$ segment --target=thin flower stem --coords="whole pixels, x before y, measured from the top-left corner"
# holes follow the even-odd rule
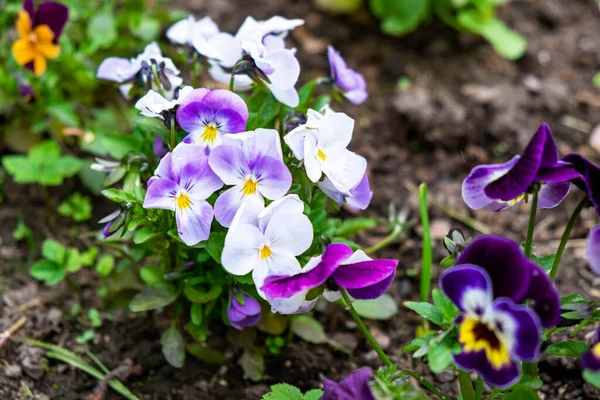
[[[427,196],[428,188],[426,184],[422,183],[419,188],[419,193],[418,197],[419,203],[419,208],[423,233],[422,264],[420,278],[420,293],[421,301],[426,302],[429,300],[430,286],[431,286],[432,254],[432,242],[429,224],[428,208],[427,203]]]
[[[344,288],[340,288],[340,292],[346,304],[347,308],[363,334],[372,347],[379,356],[385,365],[389,368],[395,366],[370,333],[368,329],[362,320],[360,316],[353,307],[352,302],[348,293]]]
[[[385,237],[380,241],[369,247],[363,250],[367,254],[371,254],[376,252],[384,248],[388,245],[397,240],[398,236],[402,231],[402,227],[400,224],[396,224],[389,235]]]
[[[415,379],[424,387],[441,400],[452,400],[451,398],[445,395],[430,383],[423,377],[416,373],[408,370],[400,370],[400,373],[403,375],[409,376]]]
[[[458,375],[459,382],[461,395],[463,400],[476,400],[476,394],[472,382],[471,377],[469,373],[465,371],[459,370]]]
[[[236,74],[232,73],[230,78],[229,87],[229,91],[234,92],[234,87],[235,75]]]
[[[537,361],[533,361],[535,362],[523,362],[522,365],[523,373],[528,376],[533,377],[537,377],[538,375],[538,365]]]
[[[172,117],[170,123],[170,150],[173,151],[175,146],[175,118]]]
[[[558,248],[556,253],[550,274],[550,278],[554,280],[556,276],[560,262],[568,241],[570,237],[571,232],[576,222],[576,221],[584,207],[588,204],[588,198],[587,196],[580,201],[570,218],[566,226],[564,231]]]
[[[526,241],[524,247],[524,252],[526,257],[530,258],[532,252],[533,244],[533,240],[537,210],[538,206],[539,188],[536,188],[533,194],[533,198],[532,198],[530,214],[527,235]]]

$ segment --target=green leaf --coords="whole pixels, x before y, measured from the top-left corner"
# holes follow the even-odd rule
[[[55,103],[47,106],[46,109],[47,113],[52,116],[65,125],[73,127],[80,125],[78,116],[75,111],[74,104],[67,102],[61,103]]]
[[[517,385],[512,391],[504,396],[502,400],[539,400],[539,398],[533,389],[529,387],[525,386]]]
[[[302,88],[298,91],[299,97],[299,104],[296,109],[301,111],[306,112],[309,107],[315,90],[316,84],[316,80],[312,80],[303,85]]]
[[[44,282],[49,285],[54,285],[58,283],[64,279],[65,274],[65,270],[63,267],[52,261],[45,260],[41,260],[36,263],[31,267],[30,272],[31,276],[35,278]]]
[[[102,326],[102,318],[99,312],[96,308],[92,308],[88,310],[88,319],[90,320],[92,327],[97,327],[95,328]]]
[[[432,292],[433,301],[435,306],[440,313],[443,317],[444,321],[448,323],[452,323],[454,319],[458,316],[459,312],[458,308],[438,289],[434,289]]]
[[[291,322],[291,329],[293,333],[310,343],[319,344],[326,343],[328,342],[328,338],[323,328],[320,323],[309,315],[300,315],[293,318]]]
[[[92,50],[108,48],[118,39],[116,21],[109,9],[94,14],[88,23],[86,33],[91,43],[90,46]]]
[[[324,394],[323,390],[319,389],[312,389],[305,393],[304,398],[304,400],[319,400]]]
[[[64,264],[66,271],[71,272],[71,273],[76,272],[80,269],[82,265],[81,258],[79,251],[73,248],[68,248],[65,253]]]
[[[539,258],[535,257],[534,260],[536,263],[546,271],[546,273],[550,273],[553,264],[555,259],[556,254],[550,254]]]
[[[186,349],[190,354],[206,363],[213,364],[221,364],[226,363],[227,359],[223,353],[219,351],[206,346],[200,343],[186,343]]]
[[[96,271],[100,276],[105,277],[109,275],[112,271],[113,270],[115,261],[113,256],[109,255],[103,255],[99,260],[96,266]]]
[[[265,128],[269,127],[269,123],[275,119],[279,112],[281,105],[270,92],[258,90],[248,99],[247,103],[249,111],[249,117],[246,128],[248,130],[254,130],[260,128]]]
[[[136,232],[134,236],[133,240],[135,244],[139,244],[144,243],[156,237],[161,235],[161,233],[159,232],[153,232],[152,228],[150,227],[145,227]]]
[[[565,342],[556,343],[550,345],[546,351],[547,355],[560,356],[579,357],[590,348],[588,345],[580,341],[568,340]]]
[[[132,32],[133,34],[146,42],[151,41],[157,38],[160,32],[161,28],[160,22],[156,19],[144,16],[139,22],[140,23],[132,27]]]
[[[299,389],[294,386],[284,383],[280,383],[271,386],[271,392],[266,394],[262,397],[262,400],[303,400],[304,397]]]
[[[351,219],[347,219],[342,222],[340,226],[337,230],[335,236],[340,237],[348,237],[360,232],[367,230],[374,229],[377,225],[377,221],[372,218],[355,218]]]
[[[164,274],[161,269],[153,266],[145,266],[140,271],[140,275],[143,281],[149,286],[157,286],[164,283]]]
[[[39,176],[37,167],[31,163],[27,157],[18,155],[7,155],[2,157],[2,164],[7,172],[12,176],[15,182],[24,184],[31,183],[37,183]]]
[[[152,310],[164,307],[174,302],[178,296],[179,293],[171,286],[163,286],[159,287],[146,287],[132,299],[129,308],[132,312],[138,312]]]
[[[40,171],[39,183],[48,186],[58,186],[62,184],[64,179],[76,175],[79,171],[82,165],[81,160],[71,156],[63,156],[40,167]]]
[[[191,285],[186,282],[183,290],[185,295],[191,302],[200,304],[207,303],[219,297],[222,291],[223,287],[217,284],[205,285],[207,284]]]
[[[185,361],[185,347],[182,335],[174,323],[161,335],[161,343],[163,355],[169,364],[176,368],[182,368]]]
[[[126,202],[137,202],[137,199],[133,195],[126,192],[122,190],[118,189],[110,188],[112,189],[106,189],[101,192],[102,195],[106,197],[112,201],[119,203]]]
[[[432,339],[429,343],[429,348],[427,353],[428,357],[428,364],[430,368],[433,373],[439,373],[445,370],[452,362],[452,357],[453,353],[452,349],[448,343],[443,339],[441,343],[437,343],[435,339]]]
[[[79,222],[87,220],[91,217],[92,211],[92,206],[90,198],[79,193],[75,193],[70,196],[64,201],[60,204],[57,210],[59,214],[64,216],[71,217],[76,221]]]
[[[421,316],[437,325],[442,325],[443,321],[443,316],[434,305],[426,302],[409,302],[404,302],[404,306],[414,311]]]
[[[190,307],[190,318],[193,324],[197,325],[201,325],[204,316],[203,312],[204,312],[202,305],[198,303],[192,303]]]
[[[390,1],[384,0],[373,0],[371,3],[371,8],[374,14],[382,18],[381,29],[387,34],[395,36],[400,36],[405,35],[415,30],[429,15],[429,1],[417,0]]]
[[[583,371],[583,376],[586,381],[594,386],[599,389],[600,389],[600,371],[595,372],[587,369]]]
[[[246,349],[238,361],[241,367],[244,372],[244,379],[249,379],[255,382],[261,381],[264,371],[264,358],[261,352],[256,349]]]
[[[373,300],[357,300],[353,302],[353,306],[359,315],[362,317],[375,320],[387,320],[398,313],[398,306],[394,299],[389,294],[385,294],[378,298]]]
[[[221,232],[212,232],[209,238],[207,245],[205,249],[210,255],[217,263],[221,264],[221,255],[224,247],[225,239],[225,233]]]
[[[593,80],[592,82],[593,84],[596,88],[600,88],[600,72],[598,72],[593,76]]]
[[[47,259],[53,261],[58,265],[62,265],[65,261],[66,250],[64,246],[57,241],[52,239],[48,239],[43,242],[42,248],[42,255]]]
[[[95,332],[92,330],[86,330],[83,334],[76,338],[76,342],[81,345],[82,344],[86,343],[94,339],[95,337]]]

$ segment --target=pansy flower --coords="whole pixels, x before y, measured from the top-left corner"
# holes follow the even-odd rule
[[[354,400],[358,399],[363,400],[376,400],[369,385],[369,381],[373,373],[371,369],[366,367],[357,370],[343,379],[339,383],[328,379],[324,379],[324,393],[320,400]]]
[[[600,275],[600,226],[596,226],[591,229],[588,235],[586,243],[587,250],[586,251],[586,257],[592,269],[596,274]]]
[[[208,238],[213,217],[213,209],[206,199],[213,193],[221,188],[223,184],[219,178],[214,174],[208,164],[208,158],[202,148],[184,143],[180,143],[173,151],[162,158],[153,178],[148,183],[148,188],[143,206],[147,208],[154,208],[174,211],[179,236],[185,244],[192,246]]]
[[[298,160],[303,160],[307,175],[312,182],[318,182],[324,173],[330,183],[337,191],[347,194],[361,182],[365,175],[366,165],[366,159],[346,149],[352,138],[354,120],[343,113],[335,112],[328,108],[323,115],[314,110],[309,110],[307,123],[299,126],[285,136],[284,140]]]
[[[568,162],[580,174],[573,179],[573,183],[586,193],[589,199],[596,210],[596,212],[600,217],[600,167],[599,167],[581,155],[575,153],[571,153],[563,157],[563,161]]]
[[[480,209],[486,207],[494,211],[499,211],[521,202],[533,183],[537,182],[542,184],[539,194],[538,208],[552,208],[559,204],[567,195],[571,185],[569,181],[579,175],[570,164],[558,159],[558,151],[550,127],[544,122],[532,138],[522,155],[515,156],[508,162],[501,164],[476,166],[462,183],[462,195],[465,202],[471,209]]]
[[[261,320],[261,307],[259,302],[255,299],[245,294],[241,294],[244,303],[239,302],[237,296],[232,296],[231,303],[227,311],[228,318],[231,324],[235,329],[240,330],[256,325]]]
[[[33,70],[36,77],[41,75],[47,70],[47,59],[53,59],[59,56],[60,52],[60,47],[57,42],[68,19],[69,12],[66,6],[56,2],[50,1],[42,3],[35,9],[34,0],[24,0],[23,5],[23,10],[19,13],[16,25],[19,37],[12,45],[12,54],[18,64]]]
[[[361,104],[367,99],[368,95],[366,89],[366,82],[363,75],[348,67],[347,66],[345,61],[338,51],[335,50],[332,46],[328,46],[328,50],[327,54],[330,67],[331,79],[335,85],[349,101],[356,105]]]
[[[236,214],[227,234],[222,255],[222,263],[225,270],[234,275],[244,275],[252,272],[253,281],[257,287],[259,295],[265,297],[260,288],[268,274],[290,274],[300,269],[300,265],[296,257],[305,252],[310,246],[313,240],[313,226],[308,218],[304,213],[304,203],[295,195],[288,195],[276,201],[265,208],[262,201],[255,198],[248,198]]]
[[[117,57],[110,57],[104,60],[100,65],[97,71],[97,78],[110,80],[121,84],[119,88],[125,97],[129,97],[129,91],[135,84],[147,89],[163,90],[167,100],[172,100],[175,96],[176,89],[183,83],[183,79],[179,75],[180,71],[176,67],[170,58],[163,57],[161,50],[155,41],[145,47],[144,52],[140,54],[135,58],[129,59]],[[155,87],[155,70],[161,87]]]
[[[589,370],[593,372],[600,372],[600,329],[597,329],[594,335],[593,344],[590,350],[583,354],[580,360],[581,370]]]
[[[160,136],[161,135],[155,135],[153,143],[153,152],[155,155],[159,160],[163,158],[169,151],[168,147]]]
[[[363,177],[358,184],[353,187],[348,193],[343,193],[336,188],[328,177],[325,177],[324,180],[318,183],[319,188],[330,198],[340,206],[341,206],[345,200],[349,208],[355,210],[365,210],[369,205],[373,195],[373,191],[371,190],[367,174],[365,173]]]
[[[467,265],[476,266],[484,270],[490,278],[494,296],[507,298],[518,304],[526,302],[531,303],[532,308],[537,314],[544,328],[550,328],[556,326],[560,320],[560,297],[558,291],[545,271],[535,263],[526,258],[519,245],[511,240],[502,237],[491,235],[484,235],[473,240],[460,254],[455,266]]]
[[[122,209],[118,209],[105,217],[97,223],[104,224],[103,233],[104,240],[111,236],[115,234],[123,225],[125,221],[126,217],[126,213],[124,213]]]
[[[311,290],[316,289],[324,295],[330,301],[339,298],[337,292],[339,288],[345,288],[354,299],[376,299],[384,293],[393,281],[398,260],[387,259],[373,260],[360,250],[354,253],[347,244],[335,243],[327,246],[322,256],[314,257],[301,269],[292,274],[282,275],[271,274],[266,279],[262,289],[275,312],[286,313],[302,305],[308,300],[307,296]],[[286,310],[280,307],[282,299],[290,299],[285,304]],[[292,305],[291,300],[297,304]]]
[[[209,164],[218,177],[227,185],[233,186],[220,195],[215,204],[215,217],[222,226],[229,227],[236,213],[244,201],[250,198],[263,203],[264,199],[275,200],[282,198],[291,187],[292,175],[283,161],[281,146],[278,131],[271,129],[258,129],[253,131],[236,134],[229,134],[222,137],[223,144],[213,149],[209,155]]]
[[[541,324],[536,314],[526,306],[515,304],[510,298],[502,297],[493,300],[498,294],[494,292],[492,280],[487,272],[478,266],[466,264],[453,267],[443,272],[439,282],[441,290],[459,309],[460,313],[455,322],[458,326],[458,338],[461,348],[460,353],[453,355],[454,363],[461,369],[467,371],[476,371],[489,386],[502,388],[509,387],[520,379],[520,361],[535,361],[539,356],[541,341]]]
[[[189,134],[184,138],[184,142],[196,144],[211,149],[221,144],[223,135],[244,132],[249,115],[247,105],[241,97],[231,91],[223,89],[210,90],[205,88],[200,88],[192,91],[180,104],[176,116],[178,124]]]
[[[171,100],[168,100],[154,90],[149,90],[148,93],[138,100],[135,105],[135,108],[139,110],[143,116],[164,120],[170,123],[170,119],[174,117],[175,110],[189,94],[193,92],[193,88],[190,86],[183,86],[175,92],[175,98]]]

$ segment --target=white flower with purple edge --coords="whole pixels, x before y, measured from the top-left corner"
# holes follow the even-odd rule
[[[338,190],[333,184],[329,178],[325,177],[324,180],[318,183],[319,188],[330,198],[340,206],[342,206],[344,199],[351,210],[365,210],[369,205],[373,195],[373,192],[370,188],[369,180],[366,172],[358,184],[351,189],[348,193],[344,193]]]
[[[351,140],[355,121],[343,113],[335,112],[328,108],[323,115],[313,110],[309,110],[307,123],[296,128],[285,136],[284,140],[298,160],[303,160],[308,177],[313,182],[318,182],[324,173],[337,191],[347,194],[360,183],[364,176],[366,169],[366,159],[350,151],[347,147]]]
[[[175,212],[178,234],[184,243],[191,246],[208,239],[213,218],[213,207],[205,200],[211,195],[222,187],[223,183],[213,172],[209,166],[207,157],[201,147],[184,143],[180,143],[172,152],[167,154],[160,162],[154,177],[149,180],[147,193],[143,203],[144,208],[153,208],[169,210]]]
[[[283,161],[281,146],[278,131],[271,129],[256,129],[258,130],[234,134],[223,135],[223,144],[213,149],[209,155],[209,162],[210,166],[217,176],[227,185],[233,186],[220,195],[215,204],[215,217],[222,226],[229,227],[236,213],[244,201],[252,197],[263,203],[264,199],[275,200],[279,199],[285,195],[291,187],[292,175]]]

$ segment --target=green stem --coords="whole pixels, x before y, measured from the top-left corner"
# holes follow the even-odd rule
[[[236,74],[232,73],[230,78],[229,87],[229,91],[234,92],[234,87],[235,75]]]
[[[436,388],[424,378],[418,374],[414,372],[407,370],[400,370],[399,372],[403,375],[409,376],[415,379],[424,387],[436,396],[441,400],[452,400],[451,398],[445,395]]]
[[[531,377],[537,377],[538,375],[538,363],[536,362],[523,362],[522,365],[524,374]]]
[[[367,254],[371,254],[376,252],[380,250],[393,242],[397,240],[398,236],[402,231],[402,227],[400,224],[396,224],[389,235],[385,237],[379,242],[363,250]]]
[[[422,183],[419,188],[418,201],[419,199],[419,208],[423,233],[422,267],[420,277],[420,293],[421,301],[425,302],[429,300],[430,287],[431,283],[432,255],[432,241],[430,232],[428,211],[427,206],[427,195],[428,189],[426,184]]]
[[[348,293],[344,288],[340,288],[340,292],[346,304],[347,308],[363,334],[372,347],[379,356],[385,365],[389,368],[395,366],[370,333],[368,329],[362,320],[360,316],[353,307],[352,302]]]
[[[458,372],[458,376],[460,388],[460,392],[463,400],[476,400],[476,394],[473,388],[472,379],[471,381],[470,373],[460,370]]]
[[[158,72],[155,64],[152,64],[151,68],[153,75],[154,85],[156,88],[156,90],[160,95],[164,97],[164,93],[160,79],[158,76]]]
[[[588,196],[581,200],[571,216],[566,226],[561,239],[559,246],[557,250],[550,274],[550,278],[554,280],[556,276],[560,262],[568,241],[570,237],[571,232],[574,226],[576,221],[584,207],[588,204]]]
[[[533,198],[532,198],[530,214],[527,235],[526,241],[524,247],[524,252],[526,257],[530,258],[532,252],[533,244],[533,237],[535,228],[535,224],[538,205],[539,189],[540,188],[536,188],[533,194]]]
[[[170,126],[170,149],[172,152],[175,146],[175,118],[173,117],[171,117]]]

